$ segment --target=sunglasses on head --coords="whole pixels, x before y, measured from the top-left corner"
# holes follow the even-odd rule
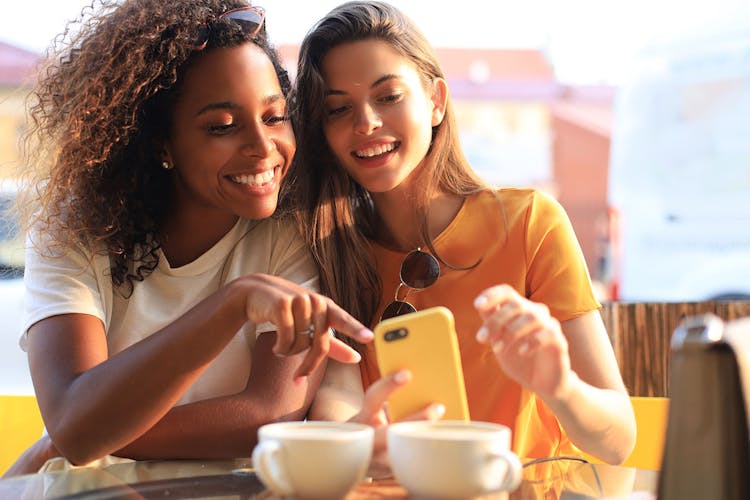
[[[399,300],[399,293],[402,287],[406,287],[415,290],[422,290],[434,284],[440,275],[440,267],[438,261],[430,254],[422,251],[418,248],[407,254],[402,263],[400,270],[400,284],[397,286],[394,299],[391,303],[387,305],[382,314],[380,320],[383,320],[410,313],[416,312],[416,308],[411,304],[405,300],[409,292],[406,295],[403,300]]]
[[[227,11],[217,17],[216,20],[224,19],[228,19],[232,21],[241,28],[243,34],[252,38],[257,37],[263,25],[265,16],[265,12],[263,8],[255,6],[248,6]],[[196,36],[189,45],[193,50],[202,50],[206,47],[210,34],[210,25],[203,22]]]

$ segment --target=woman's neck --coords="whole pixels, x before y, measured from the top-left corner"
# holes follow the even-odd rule
[[[395,189],[386,193],[373,193],[372,196],[380,221],[376,234],[379,241],[385,245],[396,250],[406,252],[425,245],[425,241],[421,233],[421,220],[415,197],[411,191]],[[439,193],[432,196],[429,200],[426,208],[429,217],[427,222],[428,234],[433,238],[441,233],[454,219],[461,207],[464,198],[452,193]]]
[[[211,217],[205,213],[201,214],[197,219],[189,214],[190,210],[183,210],[170,215],[163,223],[160,230],[162,242],[161,247],[164,254],[171,267],[179,267],[194,261],[210,249],[226,235],[237,222],[238,216],[229,216]]]

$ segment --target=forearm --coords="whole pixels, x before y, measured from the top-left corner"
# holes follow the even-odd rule
[[[213,399],[176,407],[147,432],[133,442],[113,454],[135,459],[206,458],[222,458],[249,457],[257,441],[257,431],[260,426],[274,421],[295,420],[303,419],[307,410],[307,401],[303,400],[286,408],[272,408],[268,401],[259,401],[239,395]]]
[[[309,418],[311,420],[344,421],[348,420],[355,415],[361,410],[361,404],[357,402],[362,398],[352,398],[334,389],[323,389],[316,395],[316,399],[310,411]]]
[[[635,431],[633,411],[628,395],[618,390],[597,388],[581,380],[575,373],[571,371],[565,392],[559,398],[546,398],[544,401],[555,414],[563,428],[573,443],[580,449],[609,463],[616,464],[622,463],[631,453],[634,442]]]
[[[115,355],[100,361],[93,354],[84,356],[73,350],[66,351],[61,343],[82,344],[96,340],[106,351],[106,346],[87,324],[93,318],[80,315],[68,318],[50,318],[40,331],[29,332],[33,343],[30,360],[41,409],[48,424],[48,431],[60,451],[73,463],[84,463],[120,449],[154,426],[171,408],[236,333],[243,322],[240,314],[228,310],[230,305],[226,297],[217,294],[199,304],[165,328]],[[62,361],[54,361],[65,366],[53,372],[50,363],[54,352],[69,353]]]
[[[362,408],[364,393],[361,382],[361,378],[358,366],[353,364],[344,364],[333,361],[329,361],[322,381],[311,407],[309,415],[309,420],[346,421],[358,413]]]
[[[206,426],[220,433],[216,426],[219,415],[231,412],[245,417],[244,425],[225,425],[230,432],[220,446],[237,437],[238,428],[253,435],[258,425],[275,419],[301,417],[299,407],[307,408],[312,398],[283,407],[274,406],[277,401],[290,402],[285,388],[298,385],[291,382],[301,373],[310,374],[308,380],[325,367],[326,355],[354,361],[351,350],[341,342],[335,343],[324,333],[328,327],[342,328],[353,338],[362,333],[363,326],[333,304],[301,287],[272,276],[249,275],[232,282],[165,327],[112,356],[100,321],[92,316],[80,314],[54,316],[38,322],[29,333],[29,359],[38,401],[50,435],[61,453],[74,464],[84,463],[129,447],[151,431],[165,441],[154,444],[151,454],[170,453],[193,447],[182,448],[179,441],[187,436],[189,441]],[[248,399],[252,404],[220,411],[209,408],[203,413],[183,415],[181,409],[167,419],[170,423],[157,426],[185,392],[192,385],[247,321],[258,324],[270,321],[279,329],[280,335],[260,334],[253,349],[250,378],[256,386],[264,388]],[[315,303],[316,332],[313,340],[295,333],[311,324],[311,312],[298,310],[311,301]],[[276,408],[265,415],[252,413],[255,406]],[[273,353],[281,338],[285,340],[280,357]],[[206,432],[205,444],[220,436]],[[277,366],[281,359],[287,364]]]
[[[270,422],[303,419],[308,411],[323,376],[325,363],[300,383],[292,383],[292,375],[304,358],[304,353],[287,357],[275,357],[271,351],[275,338],[274,334],[263,334],[256,340],[251,369],[245,390],[239,394],[209,399],[174,407],[155,425],[144,434],[114,454],[139,459],[168,458],[228,458],[249,456],[257,440],[257,431],[260,426]]]

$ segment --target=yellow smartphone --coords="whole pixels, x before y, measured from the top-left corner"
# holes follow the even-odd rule
[[[410,370],[413,376],[412,381],[396,391],[388,400],[388,410],[391,421],[398,421],[432,403],[442,403],[446,409],[445,420],[470,420],[460,355],[453,316],[449,309],[439,306],[388,319],[381,322],[374,328],[376,357],[381,374],[386,375],[405,368]]]

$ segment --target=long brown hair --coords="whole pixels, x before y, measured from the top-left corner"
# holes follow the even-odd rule
[[[375,238],[375,229],[379,222],[369,193],[353,180],[338,164],[326,141],[323,129],[325,85],[321,70],[324,57],[332,48],[347,42],[374,39],[386,42],[415,66],[427,89],[435,79],[445,77],[433,49],[413,22],[393,6],[378,1],[356,1],[343,4],[333,10],[311,28],[301,45],[295,89],[293,115],[298,138],[297,155],[286,184],[292,208],[296,208],[302,231],[306,236],[320,270],[321,289],[365,324],[372,324],[381,295],[382,284],[369,257],[370,240]],[[417,194],[417,205],[421,222],[420,230],[426,245],[435,253],[427,227],[427,206],[431,195],[436,192],[452,193],[464,197],[485,189],[485,185],[470,167],[461,149],[450,98],[441,125],[433,127],[433,141],[420,173],[421,192]]]
[[[214,48],[235,46],[251,41],[263,49],[274,65],[284,94],[290,91],[290,83],[277,54],[268,41],[264,29],[252,40],[232,22],[216,18],[225,11],[249,5],[244,0],[101,0],[84,9],[79,19],[67,27],[48,51],[47,61],[29,98],[30,130],[26,137],[24,182],[27,186],[21,217],[23,229],[46,233],[50,239],[45,248],[65,249],[79,244],[110,256],[112,283],[131,289],[134,281],[141,280],[157,267],[159,242],[158,225],[170,207],[168,172],[161,167],[162,146],[170,131],[173,110],[185,71],[194,60]],[[194,50],[191,44],[208,26],[208,41],[204,50]]]

